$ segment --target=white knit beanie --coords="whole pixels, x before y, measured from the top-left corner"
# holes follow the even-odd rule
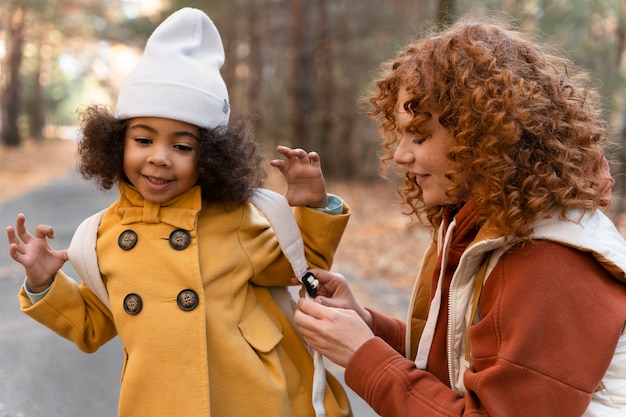
[[[162,117],[186,122],[200,127],[211,128],[228,125],[230,110],[227,88],[219,71],[224,62],[224,50],[220,36],[214,24],[204,12],[191,8],[184,8],[175,12],[160,24],[148,39],[143,55],[120,88],[115,114],[116,118],[125,119],[136,117]]]

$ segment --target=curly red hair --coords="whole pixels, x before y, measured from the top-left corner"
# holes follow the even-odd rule
[[[472,200],[482,223],[488,222],[509,237],[523,238],[531,235],[533,222],[545,216],[550,208],[559,207],[563,217],[569,208],[592,210],[608,203],[598,184],[613,184],[613,180],[602,167],[605,160],[603,149],[608,140],[605,124],[601,118],[598,96],[589,86],[589,78],[566,59],[553,54],[526,35],[493,23],[459,22],[448,29],[425,37],[409,45],[392,61],[383,65],[385,71],[368,98],[372,108],[367,113],[379,122],[380,131],[383,137],[381,163],[383,174],[388,174],[395,148],[400,138],[394,114],[399,88],[406,88],[409,98],[405,107],[414,117],[414,126],[418,125],[430,116],[426,109],[437,109],[440,124],[451,130],[455,143],[447,153],[453,167],[447,174],[454,185],[447,191],[456,205]],[[406,175],[398,192],[410,213],[438,228],[444,207],[425,205],[422,199],[422,190]]]

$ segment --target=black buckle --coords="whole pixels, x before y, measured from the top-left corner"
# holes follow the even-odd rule
[[[301,280],[305,287],[307,292],[311,298],[315,298],[317,295],[317,290],[319,286],[319,282],[315,276],[312,272],[306,272],[303,276]]]

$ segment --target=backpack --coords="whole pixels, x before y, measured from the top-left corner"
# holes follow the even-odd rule
[[[312,290],[311,274],[307,273],[308,265],[305,257],[304,246],[300,232],[292,211],[285,198],[278,193],[265,189],[256,188],[249,200],[269,221],[273,228],[283,252],[289,261],[296,277],[303,281],[308,292]],[[106,288],[100,275],[95,248],[98,228],[106,208],[82,222],[77,229],[68,248],[68,255],[73,267],[80,276],[83,281],[110,311],[110,305]],[[312,351],[314,369],[312,393],[312,402],[316,417],[325,417],[324,398],[326,386],[326,371],[324,367],[323,356],[316,351]],[[270,293],[280,308],[296,330],[297,334],[301,337],[293,320],[294,308],[294,303],[287,287],[270,287]]]

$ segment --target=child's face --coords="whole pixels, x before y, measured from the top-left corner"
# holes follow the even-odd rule
[[[444,174],[451,168],[447,153],[453,143],[453,136],[450,130],[440,125],[437,113],[432,112],[432,117],[421,129],[419,133],[410,132],[406,130],[414,116],[404,110],[404,105],[407,100],[407,92],[401,87],[395,111],[396,123],[402,135],[397,148],[394,153],[394,162],[405,166],[414,182],[422,189],[424,203],[428,205],[446,205],[451,203],[451,198],[445,193],[453,184]]]
[[[149,117],[130,118],[125,136],[124,159],[123,164],[125,173],[128,178],[146,200],[158,203],[163,203],[187,191],[196,184],[198,177],[199,130],[196,126],[183,122],[170,119]]]

